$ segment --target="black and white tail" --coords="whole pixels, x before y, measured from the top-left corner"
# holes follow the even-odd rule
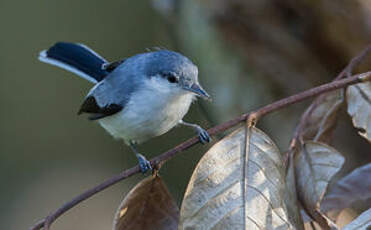
[[[40,61],[51,64],[72,72],[78,75],[91,82],[96,83],[102,80],[109,72],[102,68],[102,64],[108,63],[105,59],[92,50],[86,46],[81,44],[73,43],[59,42],[47,50],[40,51],[39,59]]]

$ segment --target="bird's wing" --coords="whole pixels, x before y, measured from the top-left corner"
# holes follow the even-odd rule
[[[79,110],[78,114],[87,113],[91,113],[92,115],[88,118],[91,120],[95,120],[109,116],[114,114],[122,110],[123,106],[119,104],[115,104],[113,103],[102,106],[98,105],[98,104],[94,96],[88,96],[84,101]]]
[[[93,115],[88,119],[95,120],[109,116],[117,113],[124,109],[124,108],[129,101],[132,94],[138,87],[140,85],[139,78],[134,75],[129,73],[125,69],[121,70],[119,69],[116,71],[114,71],[103,80],[97,84],[92,88],[87,96],[84,101],[78,113],[78,114],[85,113],[89,113]]]

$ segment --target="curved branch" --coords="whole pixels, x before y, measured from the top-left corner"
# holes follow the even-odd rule
[[[302,92],[280,100],[265,106],[253,112],[244,114],[236,118],[207,130],[210,135],[214,135],[222,132],[239,124],[239,123],[248,119],[250,115],[254,115],[256,119],[290,105],[321,94],[327,92],[348,86],[349,85],[371,80],[371,71],[363,74],[352,76],[352,77],[336,81],[319,86]],[[139,166],[137,165],[118,174],[91,189],[90,189],[76,197],[59,208],[54,212],[44,219],[40,221],[29,230],[37,230],[43,228],[48,230],[50,225],[59,217],[66,212],[78,204],[105,189],[131,176],[140,172]],[[178,153],[187,149],[200,142],[197,137],[194,137],[178,145],[172,149],[152,159],[151,164],[159,167]]]

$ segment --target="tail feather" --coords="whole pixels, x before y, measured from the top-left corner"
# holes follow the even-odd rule
[[[39,59],[40,61],[54,65],[62,68],[72,72],[78,75],[91,82],[96,83],[102,80],[109,72],[103,69],[102,70],[102,65],[107,62],[105,59],[92,50],[86,46],[81,44],[69,43],[63,42],[59,42],[47,50],[40,51]]]

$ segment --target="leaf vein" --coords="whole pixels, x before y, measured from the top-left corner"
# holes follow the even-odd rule
[[[355,87],[358,91],[361,96],[366,102],[367,103],[370,105],[371,105],[371,100],[368,96],[363,90],[364,89],[361,89],[359,85],[355,85]]]
[[[218,167],[214,167],[212,171],[205,176],[205,178],[201,178],[200,180],[195,181],[194,186],[196,186],[200,184],[210,177],[211,176],[220,171],[218,171],[219,168]],[[230,160],[226,162],[224,162],[223,166],[225,169],[227,165],[228,166],[233,163],[237,161],[238,160],[240,160],[240,156],[237,156],[237,157]],[[229,151],[231,151],[237,147],[234,147],[234,148]]]
[[[315,166],[321,166],[335,168],[339,168],[339,166],[334,164],[320,163],[313,163],[310,165]]]
[[[264,228],[262,227],[254,220],[249,216],[246,217],[251,220],[252,223],[256,225],[259,229],[264,230]]]
[[[250,159],[249,161],[252,163],[254,163],[262,172],[267,180],[268,181],[273,185],[275,186],[273,187],[277,187],[277,185],[268,177],[266,172],[265,171],[262,167],[263,166],[261,166],[256,162],[255,161]]]
[[[289,223],[285,220],[286,219],[282,217],[273,206],[272,204],[266,196],[258,189],[254,187],[248,185],[248,187],[249,187],[255,190],[256,191],[266,200],[268,204],[271,208],[274,213],[285,223],[289,225]]]
[[[228,184],[224,187],[223,187],[211,197],[207,199],[207,201],[202,204],[192,216],[189,217],[192,218],[196,215],[209,203],[218,196],[222,194],[227,190],[236,184],[240,182],[235,180],[233,181],[231,181],[233,182]]]
[[[267,158],[271,160],[273,165],[275,166],[278,171],[279,171],[280,168],[276,163],[274,159],[269,156],[272,155],[267,153],[269,152],[265,151],[257,145],[253,143],[251,144],[262,152],[265,153]]]

